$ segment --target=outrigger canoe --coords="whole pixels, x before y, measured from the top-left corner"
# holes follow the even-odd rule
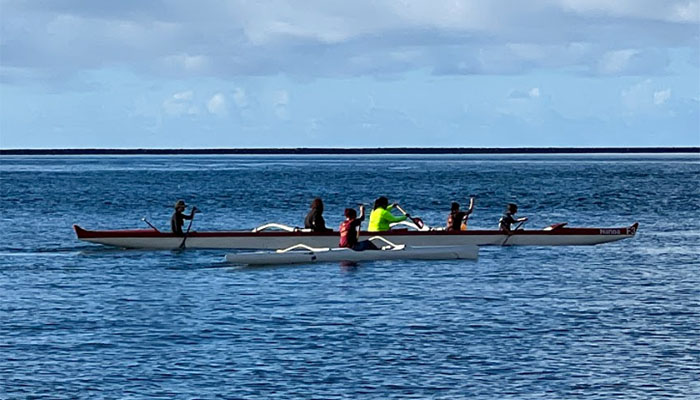
[[[407,246],[403,244],[396,244],[380,236],[373,236],[369,240],[381,240],[386,244],[378,250],[355,251],[347,248],[314,248],[304,244],[299,244],[273,252],[231,253],[225,256],[225,260],[230,263],[248,265],[307,264],[321,262],[338,262],[346,261],[350,262],[376,260],[430,260],[463,259],[478,260],[478,247],[474,245],[448,246]]]
[[[269,223],[247,231],[193,231],[184,236],[160,231],[156,229],[118,230],[86,230],[77,225],[73,226],[78,238],[83,241],[125,248],[152,249],[265,249],[272,250],[290,247],[300,243],[316,248],[331,248],[337,246],[339,239],[339,232],[315,232],[275,223]],[[393,242],[413,246],[462,246],[466,245],[487,246],[539,246],[592,245],[620,240],[634,237],[639,223],[626,227],[602,228],[570,228],[564,223],[552,225],[540,230],[514,230],[508,233],[496,230],[447,231],[440,228],[430,228],[426,226],[420,229],[411,224],[402,222],[413,229],[403,228],[393,229],[380,234]],[[377,233],[362,231],[359,240],[365,240]]]

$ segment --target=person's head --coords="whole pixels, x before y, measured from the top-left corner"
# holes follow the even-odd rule
[[[460,205],[456,202],[452,202],[451,205],[451,212],[458,212],[460,208]]]
[[[311,203],[310,209],[316,209],[322,212],[323,210],[323,203],[321,198],[315,198]]]
[[[510,213],[517,213],[518,209],[518,207],[516,204],[512,203],[508,203],[507,207],[507,211]]]
[[[184,211],[186,207],[185,201],[183,200],[178,200],[175,204],[174,206],[175,210],[180,211]]]
[[[373,209],[383,208],[387,208],[389,203],[387,198],[383,196],[381,196],[375,200]]]
[[[344,214],[346,218],[351,220],[356,218],[357,215],[355,210],[352,208],[347,208],[344,210]]]

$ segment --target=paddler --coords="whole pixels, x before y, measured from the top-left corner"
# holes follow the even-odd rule
[[[325,225],[325,221],[322,215],[324,208],[323,203],[321,198],[315,198],[311,204],[309,213],[305,217],[304,225],[306,229],[310,229],[314,232],[332,232],[332,229],[327,228]]]
[[[517,205],[513,203],[509,203],[507,206],[506,211],[503,215],[499,221],[499,231],[510,232],[511,230],[511,225],[514,223],[527,221],[529,219],[526,217],[516,218],[514,217],[518,210]]]
[[[389,205],[387,197],[382,196],[375,200],[374,206],[370,216],[368,231],[373,232],[389,231],[391,223],[400,222],[405,220],[410,217],[408,214],[401,216],[395,216],[390,212],[399,204],[395,203]]]
[[[339,227],[340,237],[339,247],[351,248],[356,251],[371,250],[378,250],[377,246],[368,240],[358,241],[361,224],[365,217],[365,210],[364,205],[360,205],[360,215],[358,219],[356,211],[352,208],[346,208],[344,212],[345,219]]]
[[[188,215],[184,214],[185,209],[187,207],[184,200],[178,200],[174,206],[175,210],[171,218],[171,229],[173,233],[180,235],[184,235],[182,228],[185,220],[192,220],[195,213],[199,211],[196,207],[192,207],[191,213]]]
[[[455,202],[451,203],[451,211],[447,219],[447,224],[446,231],[454,231],[467,230],[467,222],[470,215],[473,211],[475,198],[471,196],[470,200],[469,207],[467,211],[460,211],[460,207],[459,203]]]

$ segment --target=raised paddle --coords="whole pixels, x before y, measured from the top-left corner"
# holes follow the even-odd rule
[[[423,221],[419,218],[416,218],[412,217],[404,210],[403,210],[397,203],[396,208],[406,216],[420,229],[422,229],[425,225]]]
[[[183,237],[183,239],[179,247],[179,249],[185,249],[185,246],[188,235],[192,226],[195,214],[200,211],[197,207],[193,207],[191,215],[191,218],[186,231]]]

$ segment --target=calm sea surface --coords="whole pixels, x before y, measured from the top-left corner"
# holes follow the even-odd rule
[[[700,156],[593,155],[551,156],[250,156],[0,157],[0,398],[129,398],[287,398],[601,399],[700,398]],[[223,263],[224,251],[127,251],[79,242],[70,228],[75,222],[88,229],[139,228],[142,216],[166,230],[173,204],[180,197],[204,210],[194,221],[195,230],[250,229],[270,220],[299,226],[314,196],[325,199],[327,224],[337,229],[344,208],[385,195],[432,225],[443,225],[451,200],[465,204],[472,193],[478,197],[470,228],[494,228],[506,202],[516,202],[532,230],[567,220],[571,226],[618,227],[641,223],[634,239],[590,247],[525,247],[483,248],[479,261],[371,261],[349,269],[336,263],[268,268],[235,268]]]

